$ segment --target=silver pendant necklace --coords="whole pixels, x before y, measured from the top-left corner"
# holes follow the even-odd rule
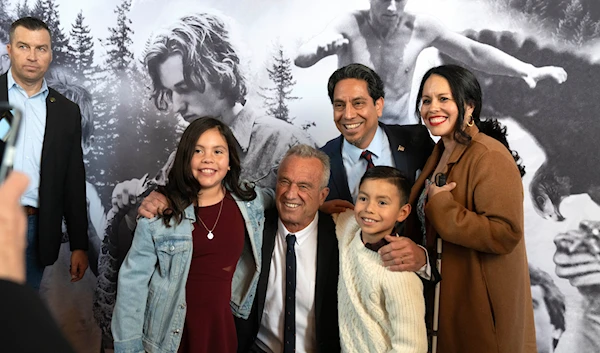
[[[209,229],[203,221],[198,212],[198,219],[204,227],[208,232],[207,237],[211,241],[214,237],[213,231],[216,227],[220,218],[221,213],[225,196],[225,194],[220,203],[220,205],[219,212],[215,222],[212,228],[213,229]]]

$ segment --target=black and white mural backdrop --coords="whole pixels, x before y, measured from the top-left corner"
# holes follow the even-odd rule
[[[539,352],[600,351],[600,177],[595,173],[600,163],[600,123],[595,116],[600,110],[596,86],[600,79],[600,4],[595,0],[287,0],[201,0],[116,0],[94,1],[54,0],[0,0],[0,27],[6,30],[16,17],[31,15],[45,19],[53,31],[54,61],[47,78],[50,85],[81,105],[84,117],[83,132],[90,226],[90,268],[83,281],[71,285],[67,272],[69,255],[67,242],[56,264],[46,269],[41,292],[64,331],[78,352],[111,351],[110,318],[116,295],[118,270],[131,242],[137,202],[165,180],[171,155],[184,128],[195,115],[220,115],[229,123],[240,143],[246,177],[264,185],[273,185],[276,164],[290,144],[311,143],[319,146],[338,135],[326,91],[327,78],[340,65],[358,61],[372,67],[383,77],[386,87],[385,122],[400,124],[418,123],[414,113],[415,86],[426,69],[443,62],[457,62],[475,69],[484,89],[484,116],[499,118],[507,127],[511,146],[518,151],[525,164],[525,235],[531,272]],[[548,78],[539,81],[502,75],[516,65],[554,66]],[[430,33],[412,33],[412,25],[428,16],[434,19]],[[395,20],[404,15],[402,25],[388,30],[378,24]],[[566,81],[559,85],[560,67],[569,75]],[[9,64],[4,54],[0,67],[5,71]],[[7,42],[6,33],[0,33],[0,40]]]

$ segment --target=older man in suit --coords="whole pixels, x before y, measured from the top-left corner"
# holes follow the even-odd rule
[[[16,146],[14,169],[24,172],[30,178],[30,184],[20,201],[28,214],[27,282],[34,289],[39,288],[45,266],[53,264],[57,259],[61,242],[63,215],[66,220],[71,246],[71,281],[75,282],[82,278],[88,265],[87,252],[88,244],[87,231],[88,221],[86,212],[85,179],[81,142],[81,115],[78,106],[47,86],[44,76],[48,69],[52,59],[51,35],[47,25],[41,20],[29,16],[16,20],[11,26],[9,43],[7,49],[11,64],[10,70],[0,77],[0,101],[6,101],[23,112],[23,119]]]
[[[359,180],[367,169],[376,165],[392,166],[404,172],[412,184],[433,150],[434,145],[426,128],[422,125],[387,125],[379,122],[384,106],[384,83],[378,74],[370,68],[361,64],[350,64],[335,71],[330,77],[328,83],[328,93],[333,106],[334,121],[341,135],[327,143],[322,149],[330,158],[332,172],[328,185],[330,192],[321,210],[327,213],[338,213],[352,207],[358,193]],[[429,273],[425,251],[417,246],[415,242],[407,238],[387,236],[385,240],[391,243],[381,249],[384,264],[393,270],[410,271],[417,271],[422,277],[429,278]]]
[[[262,269],[252,310],[248,320],[236,319],[238,334],[238,352],[340,352],[337,309],[338,250],[334,224],[331,216],[318,211],[328,194],[327,184],[329,179],[330,169],[328,157],[322,152],[306,145],[298,145],[291,148],[283,158],[278,171],[276,189],[276,210],[267,211],[264,232],[264,240],[262,250]]]

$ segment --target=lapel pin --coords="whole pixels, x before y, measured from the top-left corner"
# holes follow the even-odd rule
[[[397,151],[403,152],[405,149],[405,147],[401,145],[398,145]]]
[[[57,100],[53,97],[50,97],[50,102],[53,103]]]

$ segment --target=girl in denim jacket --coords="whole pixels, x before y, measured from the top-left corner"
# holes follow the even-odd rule
[[[219,120],[211,118],[200,118],[191,123],[182,136],[166,186],[158,190],[168,198],[170,208],[160,218],[140,219],[132,244],[119,273],[117,300],[112,321],[112,328],[116,352],[235,352],[237,348],[236,334],[232,312],[239,317],[247,318],[251,308],[258,280],[265,205],[270,204],[272,194],[240,184],[240,160],[236,149],[237,143],[230,129]]]

